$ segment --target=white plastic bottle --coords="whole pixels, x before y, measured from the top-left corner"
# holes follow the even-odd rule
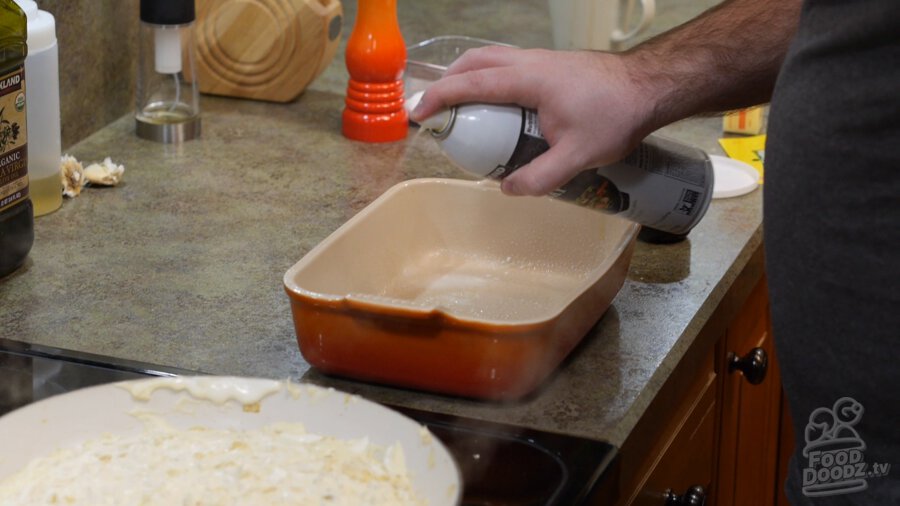
[[[62,202],[62,185],[60,171],[61,146],[58,54],[54,17],[50,13],[40,10],[34,0],[15,0],[27,15],[28,31],[28,53],[25,64],[25,74],[28,82],[27,99],[28,168],[30,195],[33,202],[35,216],[40,216],[54,211],[60,207]]]
[[[663,137],[649,136],[630,154],[618,163],[582,172],[565,185],[553,192],[552,196],[603,212],[618,215],[643,225],[642,238],[652,242],[673,242],[684,238],[705,214],[713,193],[713,171],[710,159],[704,151]],[[541,133],[536,112],[516,106],[488,104],[465,104],[438,113],[424,120],[421,125],[430,131],[448,157],[464,170],[483,177],[502,179],[550,148]],[[420,93],[410,98],[406,105],[412,110],[421,97]]]

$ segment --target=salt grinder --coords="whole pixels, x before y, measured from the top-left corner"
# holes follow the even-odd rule
[[[402,77],[406,64],[406,47],[398,24],[396,0],[359,0],[356,20],[347,45],[345,61],[350,76],[342,119],[342,132],[347,138],[368,142],[389,142],[407,138],[408,118],[404,105],[404,90]]]
[[[136,85],[136,133],[139,137],[165,143],[175,143],[190,140],[200,135],[199,91],[196,78],[186,82],[185,75],[196,76],[195,67],[194,29],[195,13],[194,0],[140,0],[140,21],[138,71]]]

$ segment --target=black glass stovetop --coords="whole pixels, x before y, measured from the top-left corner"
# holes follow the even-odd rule
[[[571,506],[596,503],[599,484],[610,478],[607,471],[616,454],[614,447],[603,442],[394,406],[388,406],[427,426],[445,445],[457,461],[463,477],[464,491],[463,506]],[[55,395],[98,384],[156,376],[193,375],[197,372],[22,343],[0,338],[0,416],[21,406]]]

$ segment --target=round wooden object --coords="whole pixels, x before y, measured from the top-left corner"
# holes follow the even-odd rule
[[[197,50],[196,72],[200,91],[206,93],[279,102],[286,102],[294,99],[326,68],[333,58],[340,42],[343,12],[340,0],[197,0],[196,46]]]

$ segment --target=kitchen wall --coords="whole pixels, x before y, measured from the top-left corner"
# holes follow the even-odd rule
[[[40,9],[50,12],[56,19],[59,50],[62,139],[63,150],[131,110],[133,106],[135,64],[137,52],[138,0],[37,0]]]

